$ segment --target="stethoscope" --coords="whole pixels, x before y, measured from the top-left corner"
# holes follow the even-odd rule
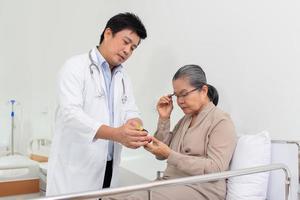
[[[92,50],[90,50],[89,53],[89,57],[90,63],[89,68],[91,76],[94,82],[95,86],[97,89],[97,93],[98,93],[97,97],[101,98],[104,97],[105,93],[102,87],[100,90],[98,86],[97,88],[97,84],[95,78],[94,80],[94,75],[92,67],[95,67],[98,71],[99,75],[100,73],[100,72],[99,68],[92,58]],[[122,88],[123,90],[121,100],[124,105],[127,102],[128,98],[126,94],[125,84],[124,82],[124,78],[122,78]]]

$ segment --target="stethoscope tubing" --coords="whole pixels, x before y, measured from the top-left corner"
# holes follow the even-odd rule
[[[94,66],[97,70],[100,75],[100,70],[97,64],[93,61],[91,53],[92,53],[92,50],[90,50],[88,54],[90,62],[89,68],[90,72],[90,74],[93,80],[95,85],[97,86],[95,79],[94,78],[94,73],[92,67]],[[123,104],[125,104],[127,100],[126,90],[125,85],[124,78],[122,78],[122,87],[123,91],[122,95],[122,99],[121,99]],[[98,89],[97,88],[99,95],[99,97],[103,97],[104,95],[104,90],[100,91],[98,87],[97,87]]]

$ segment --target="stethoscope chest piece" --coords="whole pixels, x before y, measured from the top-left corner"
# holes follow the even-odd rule
[[[121,102],[122,100],[123,105],[124,104],[126,103],[128,98],[127,95],[123,94],[122,97]]]

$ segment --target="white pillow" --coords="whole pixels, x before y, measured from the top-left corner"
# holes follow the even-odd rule
[[[264,131],[260,133],[255,135],[244,135],[239,138],[230,166],[230,170],[239,169],[258,166],[262,165],[266,165],[271,163],[271,140],[269,136],[268,132]],[[265,173],[260,173],[242,176],[234,177],[229,178],[227,184],[227,200],[265,200],[267,195],[269,172],[263,172]]]

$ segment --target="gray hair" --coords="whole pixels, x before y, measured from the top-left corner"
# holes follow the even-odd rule
[[[205,73],[201,67],[197,65],[191,64],[190,65],[186,65],[182,67],[177,71],[173,77],[173,81],[178,79],[181,78],[186,78],[189,82],[191,86],[201,89],[204,85],[207,85],[208,89],[208,96],[210,100],[211,101],[216,105],[218,104],[218,100],[219,98],[218,93],[215,87],[211,86],[212,85],[207,84],[207,81]]]

